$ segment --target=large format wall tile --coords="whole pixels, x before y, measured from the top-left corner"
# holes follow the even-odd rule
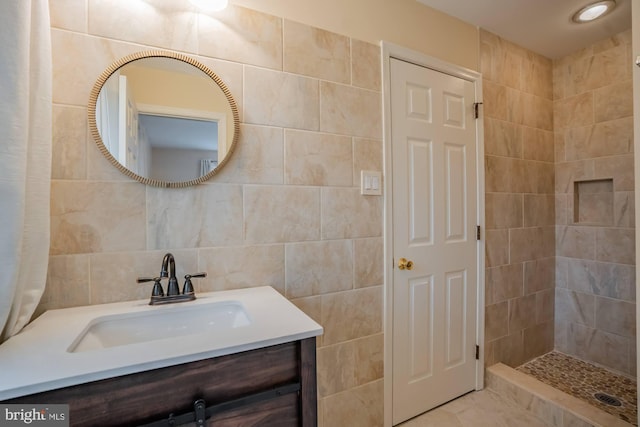
[[[555,289],[551,288],[536,293],[536,320],[538,325],[544,322],[553,322],[555,318]],[[551,337],[548,341],[553,342],[553,328],[550,324],[546,326],[551,326],[548,331]]]
[[[523,157],[526,159],[554,163],[554,136],[553,132],[546,130],[529,127],[523,127]]]
[[[635,228],[635,193],[631,191],[618,191],[613,194],[614,199],[613,214],[613,225],[617,227],[622,227]]]
[[[134,178],[130,178],[115,167],[99,149],[97,143],[91,138],[86,141],[87,180],[92,181],[117,181],[126,182],[124,181],[134,182]]]
[[[523,210],[524,216],[524,227],[547,226],[551,226],[555,225],[555,196],[552,194],[524,194],[524,206]]]
[[[503,86],[493,83],[483,78],[483,83],[484,113],[486,114],[486,118],[491,118],[501,120],[507,120],[508,115],[507,96],[507,88]]]
[[[605,228],[598,228],[596,238],[596,259],[600,261],[631,265],[635,264],[635,229]]]
[[[225,11],[212,13],[211,17],[205,13],[198,14],[197,29],[198,53],[204,55],[237,62],[279,70],[282,70],[282,19],[246,8],[230,5]]]
[[[244,186],[244,230],[246,242],[257,243],[288,242],[315,240],[320,240],[320,190],[315,188],[264,186]]]
[[[353,39],[351,41],[351,54],[352,60],[351,64],[352,84],[355,86],[377,91],[382,91],[381,74],[381,68],[380,64],[381,58],[380,47],[376,45]]]
[[[630,95],[633,91],[632,79],[627,81],[602,88],[594,92],[594,113],[596,122],[601,122],[633,116],[633,99]]]
[[[558,288],[556,291],[556,307],[557,309],[556,318],[567,323],[577,323],[593,327],[595,327],[596,314],[595,303],[595,297],[591,295]]]
[[[53,130],[52,239],[48,285],[38,313],[46,309],[149,298],[153,283],[136,284],[137,276],[157,276],[164,252],[174,253],[179,277],[204,270],[209,276],[193,281],[197,293],[268,285],[293,298],[293,302],[325,328],[325,335],[317,338],[319,351],[318,368],[323,396],[319,403],[319,425],[337,425],[351,419],[368,427],[382,421],[383,216],[382,197],[359,195],[360,170],[383,171],[380,46],[234,5],[219,13],[202,12],[185,0],[150,0],[111,4],[106,0],[52,0],[54,126]],[[236,100],[240,119],[239,140],[231,159],[209,182],[185,189],[145,187],[115,169],[88,135],[86,113],[88,97],[96,79],[111,63],[131,53],[161,48],[188,55],[208,66],[224,81]],[[133,21],[149,25],[130,26]]]
[[[322,239],[336,239],[354,237],[376,237],[382,235],[382,215],[383,201],[381,196],[361,196],[359,189],[324,187],[322,191]]]
[[[289,130],[285,132],[285,183],[299,185],[332,186],[353,186],[353,156],[352,141],[350,137],[318,133]]]
[[[508,329],[511,334],[518,331],[534,326],[537,321],[536,317],[537,299],[536,294],[531,294],[526,296],[513,299],[508,301],[509,307],[509,312]]]
[[[529,228],[510,229],[510,262],[513,263],[536,260],[550,257],[554,255],[554,231],[553,227],[533,227]]]
[[[285,250],[286,275],[285,280],[285,295],[289,298],[295,298],[353,289],[353,267],[354,261],[352,240],[335,240],[333,241],[287,244]]]
[[[486,340],[491,341],[508,335],[509,331],[509,304],[507,300],[499,303],[486,306],[485,313],[485,330]]]
[[[253,67],[245,67],[244,118],[247,123],[286,127],[310,130],[318,130],[320,125],[319,96],[319,84],[318,80],[296,75],[261,69]]]
[[[323,344],[329,345],[354,339],[358,337],[372,335],[382,332],[382,286],[376,286],[349,291],[328,294],[322,296],[322,316],[321,323],[324,328]]]
[[[354,158],[353,173],[353,182],[355,186],[359,185],[361,178],[361,171],[364,170],[383,171],[383,163],[382,152],[383,144],[380,139],[357,138],[357,137],[353,139],[353,154]]]
[[[581,355],[587,360],[592,361],[603,366],[611,368],[620,372],[627,373],[631,371],[631,365],[629,357],[629,348],[631,344],[628,338],[609,333],[603,331],[578,324],[570,323],[566,335],[566,342],[567,348],[566,353]]]
[[[516,264],[510,264],[498,267],[487,268],[485,280],[486,284],[486,294],[487,304],[492,304],[508,300],[512,298],[524,296],[524,272],[523,274],[524,263],[518,263]]]
[[[145,186],[137,183],[80,182],[71,181],[53,181],[51,191],[51,255],[85,253],[142,250],[146,248],[145,239],[146,208],[144,203],[145,197]]]
[[[556,163],[555,168],[555,186],[556,194],[560,194],[573,193],[575,181],[590,180],[595,179],[594,165],[594,161],[590,159],[578,161]]]
[[[383,379],[324,398],[322,402],[324,426],[331,426],[368,427],[382,427],[384,418],[383,410],[384,406],[383,391]]]
[[[566,97],[589,91],[608,85],[612,82],[619,81],[629,78],[628,71],[626,65],[626,53],[624,44],[617,47],[602,51],[590,57],[586,57],[572,63],[571,67],[567,67],[564,78],[565,90]]]
[[[553,70],[552,61],[547,58],[541,56],[527,51],[524,57],[522,69],[522,91],[550,100],[553,99]]]
[[[631,194],[634,190],[633,137],[630,42],[629,33],[625,32],[597,43],[575,54],[554,62],[556,129],[556,172],[557,234],[555,346],[559,350],[628,374],[635,372],[635,357],[630,357],[635,333],[635,225]],[[603,181],[608,187],[604,192],[598,181]]]
[[[82,34],[52,29],[52,56],[53,78],[52,90],[54,103],[81,106],[87,106],[91,89],[102,72],[111,64],[120,58],[140,50],[139,46],[108,39],[93,37]]]
[[[596,297],[596,327],[603,331],[630,338],[635,338],[636,334],[636,322],[635,303],[610,299],[608,298]]]
[[[632,155],[625,155],[621,156],[616,156],[594,159],[594,174],[596,178],[600,179],[613,178],[613,191],[633,191],[635,186],[634,175],[634,160]]]
[[[284,263],[285,258],[283,245],[262,245],[239,247],[228,247],[206,248],[198,250],[198,265],[197,270],[207,272],[207,278],[198,279],[194,286],[198,286],[201,291],[217,291],[266,286],[271,286],[284,295],[285,271]]]
[[[283,32],[284,36],[284,71],[341,83],[350,83],[351,78],[350,67],[351,62],[350,41],[348,37],[343,36],[296,22],[285,20]]]
[[[109,0],[88,0],[89,34],[139,43],[145,45],[196,53],[198,40],[197,35],[197,10],[185,0],[149,0],[142,2],[113,2]],[[135,22],[143,24],[131,25]]]
[[[523,158],[523,127],[507,121],[490,118],[486,118],[484,123],[485,129],[485,155],[492,155],[519,158]]]
[[[553,321],[552,319],[545,322],[539,323],[529,328],[525,329],[523,339],[524,347],[523,351],[525,360],[530,360],[548,352],[554,350],[554,332]]]
[[[594,121],[593,93],[589,92],[569,98],[561,100],[555,102],[553,115],[555,123],[554,123],[556,131],[570,127],[574,127],[592,125]]]
[[[231,93],[232,97],[235,102],[238,109],[240,124],[244,122],[243,112],[244,110],[244,65],[200,55],[195,55],[192,57],[198,61],[219,77]]]
[[[371,336],[333,345],[321,347],[318,351],[318,365],[324,368],[318,372],[318,389],[320,398],[344,391],[382,378],[383,370],[383,334],[377,334]]]
[[[549,60],[482,30],[481,35],[481,69],[483,73],[483,109],[485,124],[485,218],[487,230],[485,234],[486,260],[486,311],[485,364],[500,362],[515,366],[553,347],[554,337],[553,311],[554,307],[555,246],[554,229],[556,216],[566,216],[566,207],[561,205],[557,214],[556,209],[554,161],[556,156],[554,125],[553,85],[554,69]]]
[[[379,138],[383,135],[380,117],[382,105],[381,93],[377,92],[329,82],[320,81],[320,130],[331,133],[344,134],[368,138]]]
[[[493,353],[493,360],[489,360],[494,363],[501,362],[513,367],[521,365],[525,361],[524,348],[524,330],[520,330],[492,342],[491,346]]]
[[[49,258],[49,264],[45,289],[36,314],[37,315],[49,309],[54,309],[78,306],[89,305],[91,297],[89,270],[90,272],[89,259],[89,255],[83,254],[81,255],[67,255],[53,256]]]
[[[596,245],[596,230],[592,227],[560,226],[556,228],[556,254],[559,256],[587,259],[595,259]]]
[[[599,123],[594,126],[587,126],[568,129],[564,134],[564,139],[566,150],[566,160],[576,160],[599,157],[627,154],[633,153],[633,119],[630,117]]]
[[[555,257],[550,257],[533,260],[524,263],[524,294],[526,295],[545,290],[553,289],[555,286]]]
[[[497,193],[485,193],[485,221],[487,229],[512,228],[518,228],[523,226],[523,194]]]
[[[242,223],[237,219],[243,216],[243,197],[241,185],[208,184],[181,189],[147,188],[147,216],[148,226],[147,245],[148,249],[159,249],[167,247],[184,248],[197,248],[204,247],[237,245],[243,243],[243,234]]]
[[[586,293],[627,301],[635,301],[635,266],[578,259],[565,259],[568,271],[567,278],[567,288]]]
[[[229,161],[211,182],[218,182],[261,184],[284,184],[284,131],[280,128],[241,124],[240,129],[240,135],[238,143]]]
[[[485,234],[486,267],[489,268],[509,264],[509,230],[505,229],[503,230],[487,230]]]
[[[165,252],[171,251],[175,258],[176,266],[176,275],[179,279],[180,288],[182,289],[183,283],[182,277],[186,274],[197,273],[196,250],[165,250],[159,251],[126,252],[103,254],[91,254],[91,270],[90,274],[91,290],[91,304],[101,304],[129,300],[150,299],[153,283],[138,284],[135,280],[139,277],[155,277],[159,275]],[[163,284],[166,293],[166,279]]]
[[[81,108],[62,106],[53,106],[53,112],[52,135],[52,179],[86,179],[87,171],[87,126],[86,122],[87,112],[85,108]]]
[[[373,238],[355,239],[354,242],[354,287],[358,288],[381,285],[384,281],[384,261],[383,257],[384,245],[384,240],[380,237]]]
[[[87,0],[49,0],[49,6],[51,26],[53,28],[58,28],[72,31],[87,32]]]

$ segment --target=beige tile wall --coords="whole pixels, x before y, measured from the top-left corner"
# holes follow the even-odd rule
[[[485,362],[489,366],[500,361],[514,367],[554,348],[554,312],[555,252],[554,139],[553,135],[552,62],[481,29],[480,38],[484,99],[486,199],[486,297]]]
[[[277,289],[324,326],[326,334],[318,340],[318,369],[321,425],[382,426],[382,281],[382,197],[359,195],[360,169],[382,170],[380,50],[378,46],[236,6],[216,15],[199,14],[186,0],[156,0],[117,2],[102,0],[51,0],[54,81],[54,115],[51,254],[47,288],[39,310],[147,298],[151,287],[134,283],[137,276],[157,274],[163,254],[169,250],[175,254],[179,274],[207,270],[208,277],[195,283],[198,292],[270,285]],[[211,67],[231,89],[240,109],[241,125],[239,147],[222,172],[206,184],[186,189],[149,188],[120,174],[101,155],[88,133],[86,116],[89,93],[97,77],[110,63],[130,53],[159,48],[183,52]]]
[[[481,30],[481,68],[484,77],[486,178],[487,263],[486,360],[488,365],[501,362],[514,366],[553,348],[631,375],[635,375],[635,301],[634,192],[631,75],[631,33],[627,31],[553,63]],[[576,181],[583,181],[579,198],[575,195]]]
[[[149,288],[135,285],[135,276],[156,273],[162,254],[170,249],[177,257],[179,274],[199,270],[209,271],[209,277],[196,283],[198,292],[271,284],[324,326],[326,334],[317,341],[321,425],[376,426],[382,421],[382,198],[359,196],[357,189],[360,169],[382,170],[380,52],[378,46],[237,6],[217,15],[198,14],[185,0],[153,0],[115,3],[104,0],[51,0],[54,77],[54,114],[51,257],[47,289],[40,310],[148,297]],[[618,346],[624,351],[604,355],[631,369],[635,269],[631,263],[633,214],[632,126],[629,83],[621,53],[630,47],[628,34],[608,40],[556,64],[481,30],[481,61],[484,83],[487,255],[486,286],[486,362],[516,365],[554,347],[554,311],[573,318],[574,347]],[[87,133],[86,106],[93,82],[107,65],[129,53],[158,48],[186,52],[214,70],[232,90],[241,113],[241,140],[231,162],[208,184],[185,190],[154,189],[128,180],[104,159]],[[616,175],[613,202],[614,228],[568,225],[573,202],[571,180],[607,176]]]
[[[556,164],[556,239],[557,269],[555,345],[559,350],[633,376],[636,372],[635,339],[635,291],[634,194],[631,51],[631,29],[618,35],[588,47],[553,63]],[[576,196],[575,181],[587,181]],[[589,186],[595,190],[589,193]]]

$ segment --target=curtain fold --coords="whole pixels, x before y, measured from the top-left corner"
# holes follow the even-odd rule
[[[29,321],[44,292],[47,272],[50,237],[50,219],[52,82],[51,44],[48,0],[20,1],[0,1],[0,42],[2,54],[0,58],[0,113],[0,259],[2,263],[2,273],[0,277],[0,342],[19,332]]]

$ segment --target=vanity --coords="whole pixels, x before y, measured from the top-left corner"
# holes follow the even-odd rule
[[[158,426],[182,425],[241,426],[317,426],[315,337],[322,333],[322,328],[271,287],[255,288],[199,294],[195,301],[165,306],[151,306],[144,300],[48,311],[18,334],[0,346],[0,363],[3,373],[0,383],[0,399],[1,403],[69,404],[71,426],[149,425]]]

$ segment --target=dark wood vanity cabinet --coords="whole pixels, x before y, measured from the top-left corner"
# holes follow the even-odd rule
[[[203,424],[214,427],[285,426],[317,427],[316,354],[315,337],[264,348],[117,377],[21,397],[9,400],[3,403],[70,404],[70,425],[75,426],[130,426],[150,424],[161,425],[173,425],[168,421],[171,414],[176,417],[194,415],[194,402],[200,399],[213,415]]]

